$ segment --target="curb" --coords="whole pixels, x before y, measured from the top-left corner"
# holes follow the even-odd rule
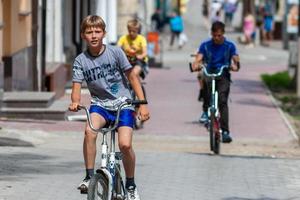
[[[289,116],[290,119],[292,117],[287,113],[283,111],[279,105],[278,101],[276,100],[272,94],[272,93],[269,89],[262,80],[262,83],[266,90],[267,95],[268,95],[271,100],[273,104],[276,108],[284,122],[292,136],[300,143],[299,136],[296,131],[294,127],[290,121],[287,116]]]

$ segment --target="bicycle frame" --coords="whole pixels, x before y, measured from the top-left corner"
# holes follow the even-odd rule
[[[118,160],[121,160],[121,154],[116,154],[119,152],[115,152],[115,135],[117,126],[118,126],[121,109],[129,105],[146,104],[147,102],[148,101],[131,100],[127,99],[125,102],[121,103],[121,104],[118,108],[116,116],[116,119],[114,123],[111,127],[107,128],[103,128],[95,129],[91,121],[89,110],[84,106],[79,105],[79,109],[84,109],[85,113],[86,113],[87,117],[88,124],[92,130],[96,133],[102,132],[101,155],[101,163],[100,167],[97,171],[97,173],[101,173],[105,175],[108,179],[108,199],[111,199],[113,194],[114,194],[115,188],[115,181],[116,173],[120,173],[120,171],[117,172],[116,164],[118,164]],[[107,133],[111,133],[111,137],[110,146],[108,146]],[[123,184],[121,184],[125,197],[127,194]],[[122,182],[122,178],[121,178],[121,182]],[[118,157],[118,159],[115,158]]]
[[[220,137],[221,131],[219,122],[219,118],[218,99],[218,92],[216,89],[216,77],[218,77],[222,75],[224,68],[228,68],[227,67],[226,65],[221,67],[220,71],[217,73],[210,73],[208,72],[206,67],[203,67],[203,71],[205,76],[211,78],[211,101],[210,106],[208,109],[209,124],[208,126],[210,130],[210,144],[211,150],[215,152],[217,154],[219,154],[220,144],[219,146],[220,141]],[[213,117],[210,115],[214,115]]]
[[[223,65],[218,73],[210,73],[208,72],[206,67],[203,67],[203,71],[205,75],[206,76],[212,79],[212,86],[211,90],[212,100],[210,108],[214,109],[216,114],[215,116],[217,117],[219,113],[218,106],[218,91],[216,91],[216,77],[220,77],[223,72],[224,68],[226,68],[229,66],[225,65],[224,66]]]

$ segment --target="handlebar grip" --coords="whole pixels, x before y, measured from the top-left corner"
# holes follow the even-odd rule
[[[136,105],[144,104],[148,104],[147,100],[132,100],[128,99],[125,101],[129,104]]]
[[[189,66],[190,72],[193,72],[192,65],[191,61],[190,63],[189,61]]]
[[[77,108],[79,110],[87,108],[86,107],[82,105],[78,105]]]

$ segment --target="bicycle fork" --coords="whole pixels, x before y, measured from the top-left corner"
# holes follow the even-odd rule
[[[121,160],[122,158],[121,153],[117,152],[116,154],[115,149],[115,131],[111,131],[111,138],[110,153],[108,153],[107,135],[103,133],[103,138],[101,146],[101,168],[97,170],[97,174],[103,172],[108,179],[108,184],[109,198],[107,199],[111,199],[112,195],[116,195],[115,198],[118,199],[123,199],[123,197],[120,197],[118,193],[117,195],[115,189],[116,183],[116,174],[119,173],[121,180],[121,185],[125,195],[126,195],[126,191],[123,182],[119,169],[116,169],[116,160]]]
[[[216,118],[217,118],[219,114],[218,105],[218,92],[216,90],[215,78],[214,80],[213,78],[212,83],[211,95],[211,99],[212,105],[211,103],[211,108],[208,109],[208,117],[212,116],[211,115],[211,110],[213,110],[213,112]]]
[[[104,132],[101,147],[101,165],[100,169],[97,170],[97,173],[101,173],[105,175],[107,177],[108,181],[108,199],[111,199],[113,188],[113,177],[110,171],[110,168],[107,168],[107,164],[110,159],[111,155],[111,152],[109,156],[108,153],[108,149],[107,138],[107,134],[105,133]]]

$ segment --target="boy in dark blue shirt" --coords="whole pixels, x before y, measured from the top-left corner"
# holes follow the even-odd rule
[[[224,65],[228,65],[230,68],[224,70],[220,78],[216,80],[216,87],[218,91],[219,97],[219,105],[221,120],[222,137],[222,141],[226,143],[231,143],[232,139],[230,135],[229,126],[228,98],[230,89],[230,74],[229,70],[234,71],[238,71],[240,67],[239,58],[235,45],[224,37],[225,29],[224,23],[220,22],[214,22],[212,25],[211,32],[212,38],[206,41],[202,42],[200,46],[192,66],[193,71],[201,71],[201,64],[205,64],[210,72],[217,71]],[[204,113],[202,114],[201,118],[208,120],[207,111],[209,106],[209,102],[210,90],[208,89],[210,84],[209,82],[204,81],[204,96],[203,109]]]

